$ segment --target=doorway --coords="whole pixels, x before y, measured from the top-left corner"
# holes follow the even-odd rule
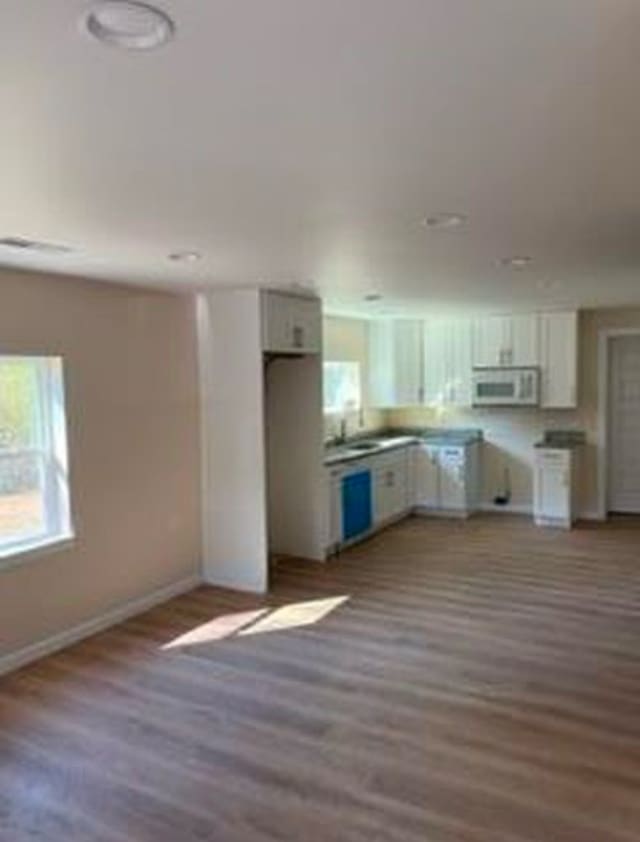
[[[631,334],[612,337],[610,343],[608,381],[608,463],[607,467],[608,511],[618,513],[640,513],[640,334]]]

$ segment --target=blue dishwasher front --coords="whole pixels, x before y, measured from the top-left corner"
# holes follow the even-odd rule
[[[346,541],[366,532],[372,527],[372,507],[371,470],[362,470],[345,476],[342,480],[342,540]]]

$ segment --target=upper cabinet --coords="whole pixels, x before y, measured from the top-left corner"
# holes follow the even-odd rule
[[[388,320],[372,321],[369,325],[369,370],[370,374],[369,399],[372,406],[384,408],[418,405],[423,403],[423,373],[422,362],[423,324],[421,320]]]
[[[267,352],[288,354],[321,353],[322,322],[321,303],[319,299],[291,295],[265,290],[262,294],[262,332],[263,350]]]
[[[424,402],[429,406],[445,405],[468,407],[471,403],[472,342],[470,321],[464,319],[448,320],[426,321],[424,325],[424,360],[423,364],[424,378]]]
[[[538,314],[519,314],[504,316],[492,316],[475,319],[473,326],[473,367],[522,367],[539,365],[540,359]]]
[[[545,313],[540,315],[540,327],[541,403],[542,408],[575,408],[578,402],[577,395],[578,360],[578,314],[574,311]]]
[[[390,320],[371,322],[369,328],[370,401],[373,406],[384,408],[416,405],[469,407],[472,403],[471,379],[473,367],[539,367],[541,374],[541,391],[540,406],[544,408],[573,408],[577,406],[578,317],[576,312],[552,312],[548,313],[484,317],[474,319]]]

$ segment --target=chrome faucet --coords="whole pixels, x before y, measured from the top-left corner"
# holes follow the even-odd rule
[[[334,445],[341,445],[345,443],[347,438],[347,419],[343,416],[340,420],[339,431],[334,436],[332,441]]]

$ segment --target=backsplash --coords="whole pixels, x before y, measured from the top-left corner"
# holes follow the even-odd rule
[[[365,409],[360,411],[337,414],[325,415],[324,420],[324,424],[325,440],[331,439],[340,434],[341,430],[341,423],[343,419],[346,421],[346,430],[347,436],[353,436],[368,431],[378,430],[384,427],[387,422],[387,411],[376,409]]]

